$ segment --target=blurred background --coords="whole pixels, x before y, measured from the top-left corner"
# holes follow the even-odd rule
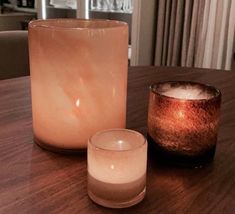
[[[34,19],[63,18],[91,18],[112,19],[124,21],[129,24],[129,47],[128,51],[129,61],[129,65],[151,65],[174,66],[182,66],[234,70],[235,66],[234,60],[235,44],[234,39],[235,17],[235,0],[150,0],[146,1],[142,0],[0,0],[0,31],[10,31],[23,30],[27,31],[28,23]]]

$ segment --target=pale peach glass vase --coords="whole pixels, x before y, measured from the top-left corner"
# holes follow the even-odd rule
[[[103,20],[62,19],[34,20],[29,25],[29,41],[32,104],[33,126],[35,142],[47,149],[55,151],[75,151],[86,148],[88,139],[96,132],[104,129],[117,128],[124,128],[126,121],[127,68],[128,66],[128,28],[127,24],[119,21]]]

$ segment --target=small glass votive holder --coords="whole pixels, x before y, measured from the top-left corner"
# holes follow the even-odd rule
[[[177,81],[169,81],[154,84],[150,86],[150,92],[148,112],[148,134],[147,138],[154,155],[160,162],[165,163],[190,167],[199,167],[213,160],[216,147],[221,100],[221,92],[217,89],[211,86],[193,82]]]
[[[114,208],[122,208],[131,206],[137,204],[144,198],[146,189],[146,178],[147,156],[147,142],[144,136],[136,131],[125,129],[111,129],[103,131],[97,133],[89,139],[88,144],[88,195],[96,203],[105,207]]]

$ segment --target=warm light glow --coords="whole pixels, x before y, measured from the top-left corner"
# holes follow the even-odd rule
[[[124,143],[124,142],[125,141],[121,140],[116,141],[119,143],[117,144],[121,144],[120,145]]]
[[[183,119],[185,116],[184,112],[180,110],[180,112],[179,110],[177,114],[178,116],[178,117]]]
[[[77,99],[76,102],[76,106],[79,107],[80,105],[80,99]]]
[[[174,81],[176,82],[163,82],[154,84],[150,87],[151,91],[150,92],[148,114],[148,139],[156,148],[156,156],[161,156],[160,158],[165,162],[187,166],[198,166],[212,160],[215,152],[215,148],[217,140],[218,122],[220,108],[221,96],[218,91],[218,90],[211,86],[204,85],[199,83]]]
[[[125,145],[123,140],[119,140],[118,139],[117,144],[120,150],[124,149]]]
[[[147,145],[143,136],[137,133],[120,129],[120,131],[114,129],[103,133],[91,138],[92,143],[88,144],[88,154],[89,172],[92,176],[98,180],[109,183],[127,183],[132,182],[144,175],[146,171]],[[93,148],[93,144],[98,145],[100,149]]]
[[[135,131],[123,129],[111,129],[99,132],[90,138],[88,142],[87,162],[88,164],[88,194],[95,202],[99,203],[100,200],[107,202],[107,206],[109,207],[110,202],[117,204],[116,208],[123,205],[128,206],[129,200],[133,204],[134,199],[137,197],[138,201],[142,200],[145,194],[146,178],[147,152],[147,142],[143,135]]]
[[[46,19],[47,20],[33,20],[29,27],[30,35],[30,58],[32,66],[31,72],[32,76],[31,83],[33,89],[32,94],[33,100],[32,104],[33,122],[34,133],[37,138],[37,142],[43,146],[50,145],[49,149],[54,150],[76,150],[86,148],[88,139],[96,132],[105,129],[109,129],[115,127],[124,128],[126,123],[126,109],[127,75],[127,51],[128,30],[127,25],[118,21],[71,19]],[[42,0],[40,3],[40,18],[49,18],[44,4],[49,1]],[[104,66],[103,62],[106,62],[109,57],[113,59]],[[44,90],[47,91],[47,96],[42,95]],[[118,49],[118,51],[112,51],[111,49]],[[106,46],[111,43],[112,47]],[[50,57],[50,63],[47,61]]]

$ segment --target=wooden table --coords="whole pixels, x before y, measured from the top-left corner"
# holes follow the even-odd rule
[[[149,157],[147,180],[147,195],[143,202],[131,208],[116,210],[104,208],[93,203],[87,196],[87,184],[86,155],[82,154],[70,156],[60,155],[43,150],[33,143],[32,123],[30,97],[30,82],[29,77],[18,78],[0,81],[0,213],[81,213],[190,213],[234,213],[235,209],[235,93],[235,73],[223,71],[181,68],[147,67],[134,67],[129,69],[128,102],[128,110],[127,127],[146,133],[146,127],[148,92],[148,85],[156,81],[171,80],[188,80],[211,84],[221,89],[223,96],[221,121],[215,161],[203,168],[190,169],[161,166]]]

